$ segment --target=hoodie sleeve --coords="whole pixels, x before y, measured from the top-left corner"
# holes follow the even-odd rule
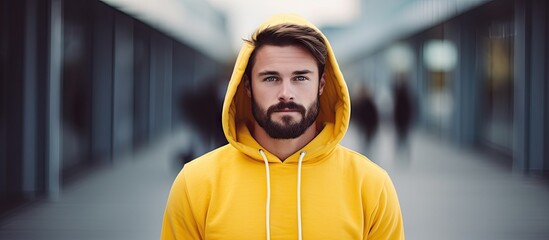
[[[194,215],[192,209],[188,194],[184,171],[182,171],[177,177],[171,189],[164,215],[160,239],[163,240],[190,239],[202,239],[202,235]]]
[[[386,174],[386,178],[383,184],[378,200],[377,206],[374,210],[373,215],[373,222],[366,231],[363,239],[374,240],[404,240],[404,230],[402,216],[397,194],[390,177]]]

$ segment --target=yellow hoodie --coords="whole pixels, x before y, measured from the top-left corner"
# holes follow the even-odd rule
[[[250,133],[246,124],[253,120],[251,103],[241,80],[254,47],[245,41],[236,62],[227,90],[222,113],[223,130],[229,143],[186,164],[174,181],[167,204],[162,228],[161,239],[225,239],[229,240],[284,239],[335,239],[404,239],[403,223],[397,195],[388,174],[382,169],[362,155],[339,145],[348,127],[350,115],[350,102],[349,93],[329,43],[325,38],[328,49],[328,58],[325,69],[326,85],[320,99],[321,110],[316,121],[324,126],[320,133],[303,148],[283,161],[262,148]],[[321,32],[308,21],[296,15],[283,14],[271,17],[259,27],[258,31],[277,24],[290,23],[309,26]]]

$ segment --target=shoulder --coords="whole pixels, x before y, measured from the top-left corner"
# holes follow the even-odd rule
[[[184,165],[182,171],[186,176],[187,178],[196,175],[208,175],[213,172],[217,169],[223,168],[223,166],[230,163],[229,159],[233,159],[241,153],[229,144],[225,144],[227,145],[222,146],[204,154],[190,161]]]
[[[336,153],[342,164],[346,166],[351,170],[357,174],[363,177],[371,180],[376,179],[383,181],[388,177],[388,173],[381,167],[367,157],[355,151],[343,146],[339,145],[336,149]]]
[[[363,194],[367,195],[369,199],[377,199],[383,191],[387,190],[387,188],[392,188],[392,182],[387,171],[363,155],[357,152],[342,146],[339,146],[336,151],[339,163],[342,167],[347,175],[353,176],[353,181],[359,184],[359,188],[363,190]]]
[[[225,145],[220,147],[202,155],[197,158],[192,160],[185,164],[183,168],[180,172],[180,175],[184,175],[188,185],[191,186],[199,186],[210,183],[213,184],[222,178],[230,177],[236,175],[243,166],[247,166],[250,161],[250,157],[230,144]]]

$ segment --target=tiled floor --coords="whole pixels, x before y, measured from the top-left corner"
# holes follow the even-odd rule
[[[495,240],[510,239],[519,240],[549,239],[549,185],[541,180],[515,173],[498,159],[477,151],[458,148],[446,141],[428,134],[416,131],[412,136],[407,154],[395,151],[395,139],[391,128],[383,127],[382,132],[369,148],[371,151],[365,153],[390,173],[398,192],[403,214],[407,239],[416,240],[433,240],[442,239],[447,240],[462,239]],[[352,137],[345,140],[344,144],[353,145]]]
[[[549,239],[549,187],[540,180],[513,173],[496,159],[491,161],[484,155],[470,150],[460,149],[449,143],[417,131],[411,137],[408,151],[399,153],[395,148],[393,133],[387,126],[381,128],[376,140],[367,146],[352,126],[342,144],[363,152],[389,172],[398,191],[404,218],[407,238],[412,240],[495,239]],[[100,239],[141,240],[158,239],[165,202],[172,181],[177,171],[174,162],[177,150],[189,143],[184,134],[178,133],[174,138],[159,142],[132,158],[122,159],[111,167],[100,170],[67,187],[58,201],[37,203],[27,207],[8,218],[0,220],[0,239],[12,240],[33,239],[68,239]]]
[[[13,240],[31,239],[66,240],[97,240],[101,239],[132,240],[158,239],[165,204],[171,183],[176,173],[173,162],[176,147],[173,143],[179,142],[185,143],[176,138],[172,141],[167,140],[158,142],[153,146],[143,150],[133,158],[118,159],[116,163],[109,167],[98,170],[66,188],[57,202],[43,202],[32,205],[9,218],[0,221],[0,239]]]

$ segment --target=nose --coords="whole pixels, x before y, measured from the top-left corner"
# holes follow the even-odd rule
[[[294,95],[292,87],[290,81],[282,81],[279,91],[278,96],[279,101],[284,102],[289,102],[294,100]]]

